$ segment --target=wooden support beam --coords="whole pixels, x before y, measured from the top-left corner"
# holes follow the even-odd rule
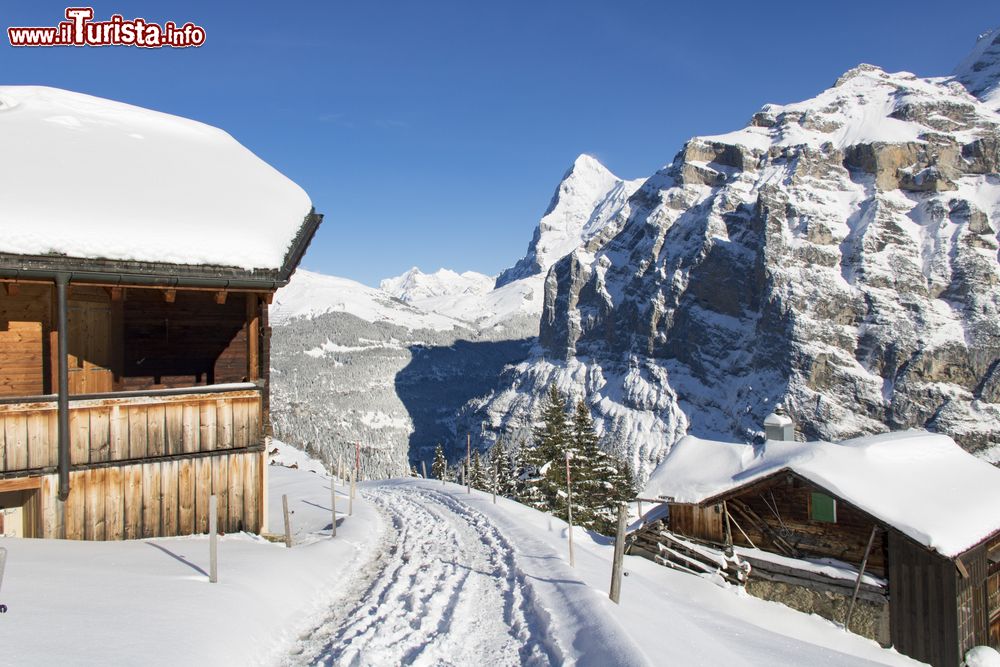
[[[267,303],[265,304],[271,305],[273,301],[274,292],[266,292],[261,294],[261,298]]]
[[[214,293],[214,299],[216,304],[220,305],[224,305],[227,299],[228,293],[226,290],[221,290]]]
[[[7,296],[14,297],[18,296],[19,290],[19,284],[9,282],[4,285]]]
[[[258,297],[254,294],[248,294],[247,299],[247,335],[248,381],[256,381],[261,377],[260,366],[260,311],[258,305]]]
[[[165,289],[164,292],[164,298],[167,303],[174,303],[176,299],[176,295],[177,289]]]
[[[963,579],[967,579],[971,576],[967,568],[963,562],[961,558],[956,558],[954,562],[957,568]]]
[[[125,289],[121,287],[105,287],[106,292],[107,292],[111,301],[115,302],[119,302],[124,300],[125,296]]]

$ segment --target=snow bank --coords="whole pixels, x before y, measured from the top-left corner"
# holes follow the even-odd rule
[[[233,665],[272,664],[280,660],[340,594],[352,572],[381,534],[380,518],[366,501],[355,499],[353,517],[346,518],[347,497],[338,483],[338,510],[342,510],[337,539],[329,540],[330,512],[329,480],[322,474],[269,466],[269,523],[272,528],[281,526],[281,494],[288,494],[295,548],[290,549],[247,534],[224,535],[219,544],[219,583],[208,584],[208,539],[204,536],[113,542],[89,542],[0,538],[9,553],[0,601],[10,609],[0,620],[4,627],[3,659],[6,664],[58,664],[91,665],[125,664],[166,665],[191,664]]]
[[[837,443],[823,442],[768,441],[762,446],[711,441],[688,436],[679,441],[653,473],[642,495],[649,497],[670,497],[681,503],[698,503],[782,470],[791,470],[945,556],[955,556],[1000,529],[1000,470],[962,450],[950,437],[912,430],[858,438]]]
[[[0,141],[5,155],[0,165],[0,252],[31,255],[64,254],[73,257],[277,269],[311,208],[307,193],[221,130],[191,120],[65,90],[31,86],[1,86],[0,91]]]
[[[978,646],[969,650],[966,654],[964,663],[966,667],[1000,667],[1000,652],[988,646]]]

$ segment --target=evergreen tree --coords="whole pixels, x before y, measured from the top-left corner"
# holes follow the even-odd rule
[[[566,401],[553,384],[540,413],[540,424],[533,430],[533,445],[524,452],[525,476],[522,501],[538,509],[563,517],[566,513],[566,470],[565,457],[570,444],[572,434],[566,410]]]
[[[521,476],[524,472],[524,467],[519,454],[521,448],[517,448],[508,440],[502,439],[491,449],[492,465],[496,477],[497,493],[502,496],[517,500],[521,499],[520,491],[523,484]]]
[[[443,450],[442,446],[440,443],[436,446],[432,468],[432,474],[436,479],[445,480],[447,475],[448,465]]]
[[[486,472],[482,463],[479,451],[475,450],[472,454],[470,468],[470,483],[473,488],[484,490],[488,490],[487,479]]]
[[[580,503],[585,507],[580,512],[580,524],[606,535],[610,534],[616,528],[618,505],[632,499],[635,494],[634,483],[628,466],[617,458],[600,447],[589,409],[581,400],[576,407],[573,420],[573,445],[577,452],[580,481]],[[578,511],[574,501],[574,512]]]

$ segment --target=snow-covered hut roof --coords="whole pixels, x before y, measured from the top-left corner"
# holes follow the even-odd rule
[[[859,438],[836,443],[820,441],[804,442],[769,440],[759,446],[703,440],[689,435],[680,440],[655,470],[642,494],[648,497],[671,497],[674,502],[699,504],[787,469],[797,474],[946,557],[955,557],[1000,529],[1000,470],[962,450],[951,438],[917,429]]]
[[[247,270],[279,270],[311,212],[311,201],[304,191],[225,132],[199,122],[104,99],[53,88],[29,86],[0,86],[0,145],[4,146],[0,169],[0,254],[81,258],[171,264],[234,267]]]

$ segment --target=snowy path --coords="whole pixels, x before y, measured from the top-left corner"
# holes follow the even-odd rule
[[[365,495],[376,504],[387,520],[388,527],[375,557],[355,578],[361,584],[305,639],[293,662],[348,665],[425,664],[545,665],[564,662],[556,646],[547,636],[548,614],[532,603],[533,591],[515,562],[514,550],[486,516],[433,489],[375,487],[368,489]]]

